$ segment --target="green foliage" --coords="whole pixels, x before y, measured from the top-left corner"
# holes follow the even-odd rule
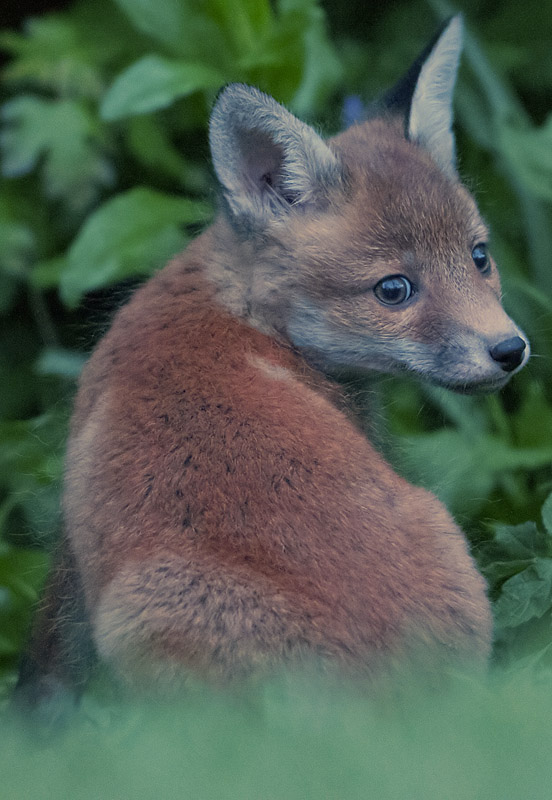
[[[148,55],[133,64],[118,77],[105,97],[101,109],[101,115],[106,120],[111,121],[134,115],[156,111],[171,105],[175,100],[198,91],[208,90],[220,87],[224,81],[222,73],[200,64],[187,64],[181,61],[170,60],[154,55]]]
[[[496,650],[498,659],[511,661],[522,655],[535,663],[552,666],[552,636],[552,493],[546,500],[542,510],[543,527],[538,527],[533,521],[511,526],[501,525],[496,528],[494,539],[486,548],[485,570],[494,598],[494,612],[496,628]]]
[[[550,796],[550,722],[552,702],[549,679],[536,686],[519,677],[483,683],[458,680],[446,691],[426,693],[409,685],[396,695],[373,702],[357,687],[331,685],[313,676],[284,678],[248,689],[246,696],[192,689],[170,706],[159,702],[135,707],[87,697],[76,719],[57,737],[48,732],[28,731],[4,718],[0,766],[5,797],[46,800],[69,797],[79,800],[132,798],[136,800],[193,798],[197,800],[344,800],[445,800],[547,800]]]
[[[0,669],[11,675],[47,560],[39,546],[54,541],[59,525],[58,502],[63,443],[74,381],[93,341],[98,309],[103,315],[119,302],[120,282],[144,278],[185,245],[212,213],[206,138],[207,113],[219,86],[234,79],[256,84],[306,118],[325,121],[337,129],[344,96],[357,92],[366,99],[393,82],[431,36],[439,17],[455,9],[440,0],[400,0],[380,9],[360,1],[348,3],[346,15],[338,2],[310,0],[81,0],[68,10],[28,21],[23,33],[3,32],[0,41],[9,58],[2,75],[0,134],[0,430]],[[490,17],[475,0],[461,2],[470,34],[457,94],[457,132],[461,167],[493,229],[493,249],[501,266],[507,306],[528,334],[537,357],[498,398],[461,397],[393,378],[381,384],[381,409],[396,439],[386,446],[399,469],[439,493],[471,536],[475,553],[490,582],[497,620],[497,659],[510,664],[523,657],[543,665],[550,661],[552,609],[551,493],[552,431],[552,212],[552,74],[548,53],[552,24],[535,0],[520,5],[508,0]],[[533,523],[544,501],[542,528]]]
[[[341,75],[340,62],[326,32],[324,16],[316,0],[282,0],[274,6],[267,0],[120,0],[76,3],[70,10],[27,21],[23,34],[10,31],[0,34],[0,44],[11,57],[3,73],[0,118],[0,371],[0,631],[0,670],[13,670],[48,558],[35,547],[53,543],[59,528],[59,490],[63,445],[71,393],[91,340],[90,328],[70,312],[86,296],[89,302],[122,281],[140,278],[165,264],[212,215],[212,206],[204,199],[211,185],[207,164],[205,128],[211,103],[221,85],[233,80],[252,81],[307,115],[319,111]]]
[[[66,421],[51,411],[42,417],[25,420],[0,420],[0,498],[0,526],[5,538],[0,540],[0,687],[5,676],[9,674],[24,642],[32,608],[36,602],[39,589],[45,577],[48,560],[45,552],[17,546],[18,538],[29,544],[25,533],[33,530],[35,544],[39,536],[43,540],[52,538],[58,526],[58,496],[62,465],[61,454]]]
[[[128,277],[150,273],[156,267],[166,262],[170,256],[182,249],[187,241],[181,229],[181,225],[206,221],[209,215],[209,207],[199,202],[193,202],[185,198],[172,197],[144,187],[136,187],[107,201],[96,211],[91,214],[76,236],[67,253],[67,266],[63,269],[60,279],[60,295],[67,305],[76,305],[85,292],[120,281]]]
[[[1,141],[2,153],[2,174],[9,178],[15,178],[33,171],[43,157],[41,168],[45,196],[66,204],[70,210],[85,211],[96,200],[101,189],[111,185],[113,176],[111,166],[101,152],[100,130],[96,119],[83,103],[73,100],[54,100],[32,96],[21,95],[5,103],[2,110],[4,128]]]

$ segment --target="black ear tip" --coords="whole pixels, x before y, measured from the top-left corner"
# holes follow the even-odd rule
[[[449,29],[456,28],[460,37],[463,29],[463,13],[458,13],[445,19],[434,35],[403,77],[390,89],[382,96],[377,104],[379,108],[389,112],[403,114],[407,118],[409,114],[412,99],[422,68],[431,55],[442,38]]]
[[[219,88],[215,96],[214,103],[213,101],[213,106],[217,105],[222,95],[226,92],[229,87],[233,86],[233,83],[226,83]]]
[[[230,96],[234,94],[239,92],[244,89],[248,89],[251,88],[242,83],[236,82],[230,82],[223,85],[219,90],[216,95],[214,105],[217,105],[219,102],[225,95]]]

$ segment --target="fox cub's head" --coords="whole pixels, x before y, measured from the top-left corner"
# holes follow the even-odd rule
[[[234,289],[227,295],[234,311],[248,316],[254,325],[287,337],[321,368],[363,368],[391,372],[410,370],[436,383],[461,391],[488,391],[502,386],[529,358],[528,340],[501,307],[499,275],[488,248],[488,231],[469,192],[461,185],[456,170],[452,118],[452,96],[461,46],[462,20],[455,16],[399,83],[374,106],[367,121],[326,142],[272,99],[255,89],[235,83],[221,92],[212,115],[210,137],[215,170],[222,185],[226,216],[225,235],[234,237],[234,247],[226,249],[224,269],[234,275]]]

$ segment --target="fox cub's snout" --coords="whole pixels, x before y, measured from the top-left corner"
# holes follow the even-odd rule
[[[223,89],[212,112],[210,138],[214,167],[222,188],[221,214],[190,247],[137,291],[93,353],[82,374],[68,445],[64,500],[65,534],[20,678],[19,690],[34,698],[59,683],[82,687],[93,651],[127,683],[160,687],[179,685],[192,672],[219,681],[290,662],[319,656],[366,676],[421,655],[430,663],[485,662],[490,651],[491,617],[483,579],[477,572],[462,533],[435,496],[402,480],[371,445],[332,377],[340,369],[408,371],[458,391],[488,391],[502,386],[529,358],[529,342],[501,307],[499,276],[490,252],[488,230],[456,171],[451,102],[461,43],[461,20],[454,17],[401,81],[368,110],[366,121],[327,141],[260,90],[235,84]]]
[[[268,97],[247,86],[232,85],[221,94],[210,123],[214,165],[222,185],[232,225],[248,240],[257,231],[255,254],[260,266],[255,273],[242,270],[254,323],[268,332],[281,331],[322,369],[344,366],[393,372],[412,371],[436,383],[461,391],[487,391],[501,387],[529,358],[529,342],[501,307],[499,275],[489,249],[489,233],[470,194],[461,184],[456,170],[452,120],[452,95],[461,43],[461,21],[458,16],[399,85],[372,107],[367,120],[327,142]]]

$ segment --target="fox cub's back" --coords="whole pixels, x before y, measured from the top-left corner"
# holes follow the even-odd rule
[[[322,657],[368,674],[420,650],[429,658],[485,661],[490,648],[491,624],[484,583],[475,568],[463,535],[435,496],[401,479],[370,444],[331,376],[340,370],[409,371],[460,392],[500,388],[528,358],[528,343],[501,307],[498,274],[487,248],[488,233],[474,202],[457,177],[451,128],[451,98],[460,47],[461,20],[454,18],[401,82],[375,106],[370,118],[327,143],[269,97],[247,86],[231,85],[220,94],[211,121],[212,160],[222,187],[222,210],[214,225],[134,296],[94,352],[82,376],[68,449],[65,497],[66,536],[35,632],[20,685],[77,681],[67,656],[68,630],[85,628],[98,655],[129,683],[173,685],[192,672],[215,679],[229,679],[295,659]],[[57,601],[60,577],[74,577],[74,617]]]

